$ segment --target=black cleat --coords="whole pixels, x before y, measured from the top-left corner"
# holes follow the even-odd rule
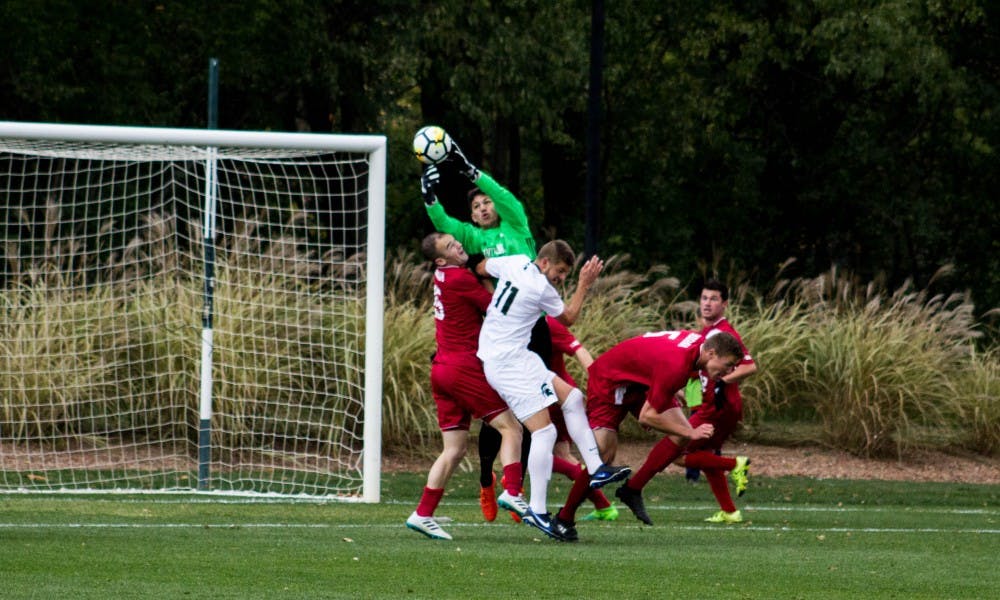
[[[622,501],[633,513],[637,519],[648,525],[654,525],[646,510],[642,496],[641,491],[636,491],[628,487],[626,480],[626,484],[618,488],[615,493],[616,497]]]
[[[591,489],[598,489],[610,483],[620,481],[628,477],[631,472],[630,467],[624,466],[614,466],[603,464],[590,478],[589,485]]]
[[[562,541],[570,542],[574,542],[578,541],[578,534],[574,523],[562,520],[557,513],[551,520],[553,529],[558,533]]]
[[[524,523],[539,530],[548,536],[559,541],[567,541],[562,532],[555,524],[556,519],[553,519],[550,513],[536,513],[529,508],[522,517]]]

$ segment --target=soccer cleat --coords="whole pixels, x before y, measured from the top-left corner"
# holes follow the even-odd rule
[[[519,495],[517,496],[512,495],[505,490],[498,498],[497,502],[500,508],[509,511],[518,518],[522,518],[524,514],[529,508],[523,497]]]
[[[552,519],[552,523],[553,527],[560,536],[560,540],[568,542],[575,542],[579,539],[578,534],[574,523],[562,520],[557,514]]]
[[[486,521],[491,522],[495,520],[497,515],[498,510],[495,489],[496,477],[494,472],[491,485],[486,487],[481,487],[480,492],[480,507],[483,515]]]
[[[414,511],[406,521],[406,527],[423,534],[432,539],[447,540],[453,540],[452,536],[443,530],[438,524],[433,517],[428,516],[426,517],[420,516]]]
[[[590,489],[598,489],[610,483],[620,481],[628,477],[631,472],[630,467],[624,466],[611,466],[603,463],[598,470],[590,476]]]
[[[536,513],[529,507],[522,518],[524,523],[542,531],[546,535],[559,541],[568,541],[563,537],[561,532],[554,527],[550,513]]]
[[[745,456],[736,456],[736,467],[730,473],[730,478],[735,484],[737,496],[740,497],[745,493],[748,485],[750,459]]]
[[[509,513],[511,517],[515,523],[521,523],[523,511],[519,513],[510,509]],[[501,476],[501,488],[506,488],[505,476]],[[523,484],[520,489],[520,496],[524,496],[524,489]]]
[[[580,520],[587,521],[613,521],[617,520],[619,513],[618,509],[613,505],[603,508],[594,510]]]
[[[722,523],[731,524],[740,523],[743,521],[740,509],[729,513],[721,510],[711,517],[705,519],[706,522],[715,523]]]
[[[645,508],[642,496],[641,491],[635,491],[628,487],[627,484],[618,488],[615,493],[616,497],[620,499],[633,513],[637,519],[648,525],[654,525]]]

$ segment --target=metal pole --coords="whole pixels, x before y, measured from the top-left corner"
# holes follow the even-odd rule
[[[214,246],[215,218],[217,195],[217,148],[209,147],[205,167],[206,176],[203,230],[204,280],[202,326],[202,344],[200,378],[198,474],[198,491],[207,491],[210,487],[212,392],[214,292],[215,279],[214,272],[215,250]],[[218,129],[218,60],[212,57],[209,61],[208,129]]]
[[[592,18],[590,64],[590,78],[588,102],[587,151],[585,238],[585,257],[598,254],[600,189],[600,142],[602,73],[604,58],[603,43],[605,16],[603,0],[592,0]]]

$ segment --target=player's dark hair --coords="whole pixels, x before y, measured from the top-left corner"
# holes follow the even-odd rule
[[[433,232],[424,237],[421,243],[421,250],[426,259],[432,262],[439,256],[436,244],[438,240],[443,234],[439,232]]]
[[[466,196],[469,206],[478,195],[489,196],[478,187],[474,187],[467,192]]]
[[[572,267],[575,263],[575,254],[571,246],[565,240],[557,239],[548,242],[539,249],[537,258],[545,258],[555,263],[563,263]]]
[[[729,333],[721,331],[717,331],[712,333],[707,337],[702,346],[703,350],[714,350],[719,357],[735,357],[742,360],[744,353],[739,343],[735,337]]]
[[[703,284],[702,289],[705,290],[705,289],[719,292],[720,296],[723,301],[728,301],[729,294],[727,286],[719,280],[714,278],[708,278]]]

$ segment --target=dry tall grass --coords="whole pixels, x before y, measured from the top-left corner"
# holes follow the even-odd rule
[[[818,442],[865,456],[900,456],[935,439],[953,441],[971,407],[968,395],[962,393],[962,380],[973,366],[974,342],[980,335],[973,317],[973,305],[965,294],[933,295],[907,284],[889,293],[876,282],[863,284],[835,269],[819,277],[781,283],[782,296],[772,303],[757,303],[756,314],[745,320],[744,339],[761,362],[761,371],[744,385],[752,402],[751,407],[773,415],[790,414],[800,418],[813,413],[820,426]],[[975,442],[978,451],[990,451],[990,443]]]
[[[980,330],[966,295],[935,296],[907,285],[892,291],[834,270],[817,278],[779,281],[766,295],[737,284],[728,314],[761,367],[743,386],[748,430],[764,423],[809,422],[817,425],[814,441],[866,456],[901,455],[914,448],[949,445],[987,454],[1000,453],[1000,352],[975,350]],[[200,277],[181,274],[178,267],[200,260],[197,234],[183,253],[163,246],[175,226],[174,220],[150,216],[122,254],[83,253],[74,239],[46,245],[42,256],[19,256],[16,244],[4,247],[9,284],[0,293],[5,318],[0,324],[0,407],[8,439],[53,439],[56,435],[85,436],[94,432],[129,431],[141,436],[196,435],[199,349]],[[294,236],[268,239],[250,221],[222,245],[218,255],[215,436],[220,444],[235,448],[287,444],[292,439],[329,440],[360,434],[348,421],[359,409],[353,401],[362,369],[364,306],[326,277],[333,272],[347,274],[350,286],[363,285],[363,258],[330,251],[319,257],[304,251]],[[388,256],[386,277],[383,436],[387,446],[432,454],[439,444],[434,407],[429,388],[429,365],[435,342],[429,270],[411,252],[398,251]],[[677,280],[661,265],[639,273],[625,268],[628,256],[609,257],[605,272],[592,290],[574,333],[596,356],[625,338],[647,331],[690,326],[696,305],[682,297]],[[571,360],[571,373],[585,386],[585,373]],[[644,435],[631,425],[625,435]]]

